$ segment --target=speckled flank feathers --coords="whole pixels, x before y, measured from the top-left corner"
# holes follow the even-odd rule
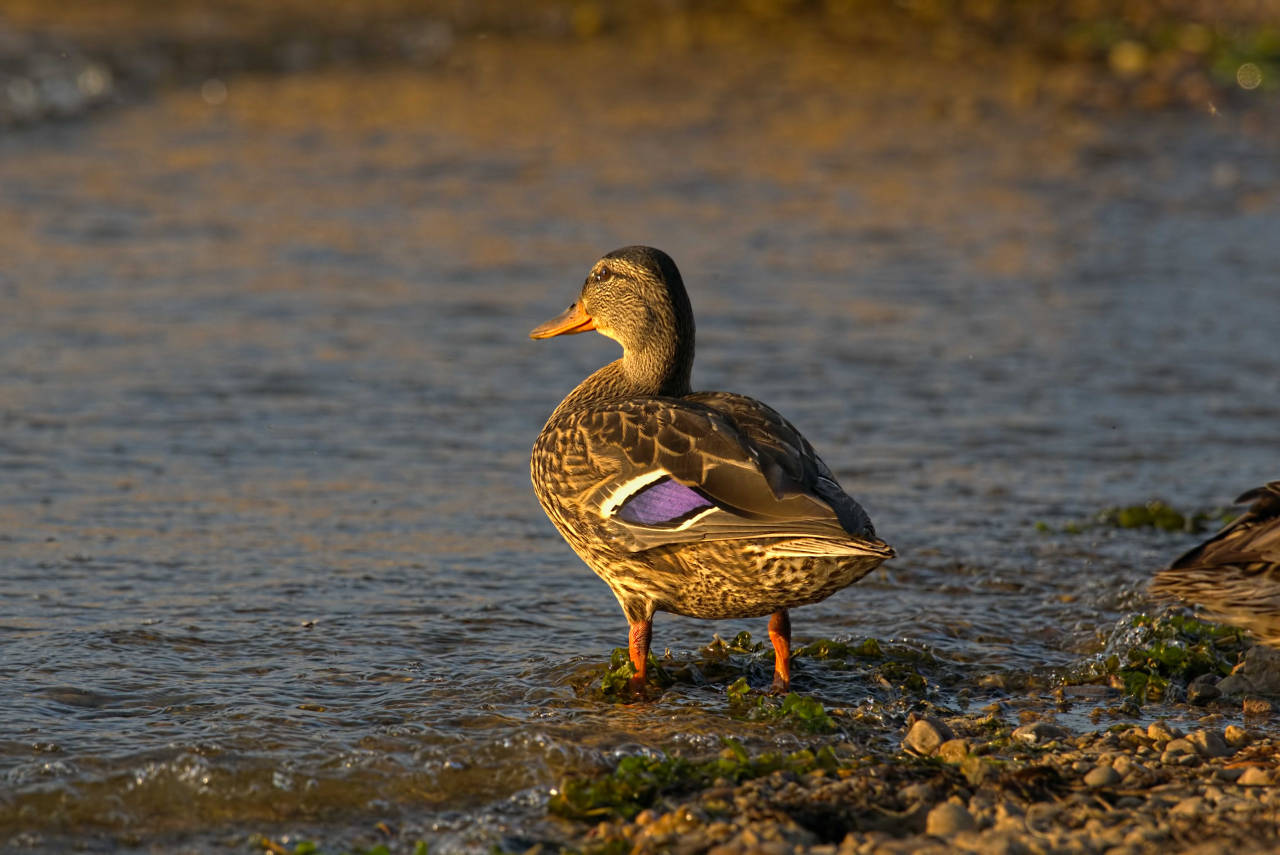
[[[1273,481],[1244,493],[1235,501],[1239,504],[1251,503],[1250,509],[1213,537],[1181,556],[1167,568],[1157,573],[1150,588],[1155,596],[1176,598],[1201,607],[1207,616],[1246,629],[1271,646],[1280,647],[1280,481]]]
[[[620,342],[624,357],[596,371],[568,395],[551,415],[534,445],[530,472],[541,506],[572,548],[612,588],[632,626],[632,658],[637,670],[636,688],[642,687],[650,623],[655,610],[712,619],[775,615],[775,690],[785,689],[789,680],[789,608],[818,602],[861,578],[894,554],[876,535],[865,510],[844,491],[804,437],[776,411],[749,397],[723,392],[692,392],[689,384],[694,352],[694,318],[680,275],[670,257],[649,247],[628,247],[606,255],[593,268],[577,301],[560,316],[532,331],[534,339],[594,330]]]

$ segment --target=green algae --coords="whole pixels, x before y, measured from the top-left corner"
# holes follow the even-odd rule
[[[1037,531],[1052,533],[1081,534],[1091,530],[1104,529],[1138,529],[1149,528],[1169,532],[1201,533],[1228,523],[1235,517],[1233,513],[1222,509],[1189,511],[1181,511],[1162,500],[1156,499],[1141,504],[1107,507],[1088,519],[1068,522],[1057,528],[1044,521],[1036,521],[1035,526]]]
[[[262,835],[253,835],[249,841],[250,847],[274,855],[391,855],[391,849],[385,844],[377,844],[368,848],[355,848],[325,849],[317,842],[310,840],[299,841],[291,847]],[[411,850],[396,850],[409,852],[413,855],[428,855],[429,847],[424,841],[418,841]]]
[[[878,641],[873,638],[868,638],[859,643],[852,644],[826,639],[819,639],[794,651],[794,656],[826,661],[836,660],[844,664],[850,659],[879,659],[884,657],[884,653]]]
[[[752,756],[736,739],[726,738],[722,749],[716,757],[696,761],[677,756],[654,757],[639,755],[624,757],[613,770],[601,777],[576,776],[566,779],[550,798],[547,808],[551,813],[564,818],[589,821],[617,817],[631,819],[642,810],[653,805],[663,796],[683,794],[706,788],[721,780],[736,783],[782,771],[804,773],[816,770],[834,771],[841,765],[832,748],[805,749],[788,754],[768,752]]]
[[[773,722],[790,725],[802,731],[813,733],[832,733],[836,728],[835,722],[827,713],[822,703],[814,698],[794,693],[788,693],[780,700],[769,696],[754,694],[750,688],[745,677],[740,677],[726,688],[730,714],[737,718],[753,721]]]
[[[602,699],[614,702],[629,702],[635,700],[636,695],[629,682],[636,672],[628,650],[624,648],[614,648],[611,654],[609,665],[605,668],[598,686],[598,692]],[[649,653],[646,674],[646,688],[667,688],[676,682],[654,655]]]
[[[1155,617],[1145,614],[1134,615],[1130,621],[1127,643],[1124,647],[1088,664],[1067,678],[1067,682],[1075,684],[1105,682],[1122,689],[1129,700],[1137,704],[1165,701],[1172,686],[1186,684],[1205,673],[1225,677],[1239,660],[1246,646],[1243,631],[1207,622],[1176,612],[1170,612]]]

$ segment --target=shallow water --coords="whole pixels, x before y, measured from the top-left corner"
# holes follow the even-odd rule
[[[567,304],[599,254],[628,242],[660,245],[681,264],[699,320],[698,386],[755,394],[799,425],[902,556],[854,588],[792,615],[797,639],[874,637],[933,652],[952,670],[936,701],[992,672],[1033,673],[1086,661],[1144,601],[1146,579],[1195,537],[1151,532],[1039,533],[1107,507],[1162,496],[1185,508],[1215,506],[1277,474],[1280,163],[1267,110],[1123,117],[1014,106],[999,80],[915,65],[893,68],[831,55],[643,57],[621,69],[604,45],[570,50],[490,43],[434,75],[352,72],[235,81],[223,106],[185,90],[87,121],[0,138],[0,423],[0,676],[0,842],[57,852],[70,836],[93,848],[203,849],[250,831],[366,841],[379,819],[447,851],[539,836],[545,795],[562,775],[637,749],[710,750],[729,732],[753,744],[793,744],[794,734],[728,718],[722,687],[678,687],[648,706],[603,705],[579,689],[626,634],[617,604],[543,519],[527,481],[528,447],[557,400],[616,349],[600,336],[530,343],[526,331]],[[764,632],[763,621],[710,623],[659,615],[654,646],[687,660],[716,633]],[[799,663],[795,688],[853,708],[877,691],[858,676]],[[762,686],[772,662],[766,653],[751,667]]]

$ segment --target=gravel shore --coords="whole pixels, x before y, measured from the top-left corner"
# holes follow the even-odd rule
[[[780,771],[734,785],[725,780],[695,794],[667,801],[628,820],[606,820],[580,834],[572,845],[586,852],[765,853],[876,853],[1144,853],[1160,851],[1229,852],[1265,851],[1280,844],[1276,826],[1280,807],[1275,738],[1238,725],[1221,726],[1222,715],[1212,714],[1185,730],[1160,720],[1145,726],[1125,724],[1079,735],[1047,720],[1012,727],[990,715],[912,718],[897,755],[863,756],[834,768],[802,772]]]

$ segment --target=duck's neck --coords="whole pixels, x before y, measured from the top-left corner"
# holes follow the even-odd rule
[[[622,358],[604,366],[589,376],[563,400],[551,417],[552,421],[562,413],[588,405],[638,397],[683,397],[691,393],[690,381],[693,358],[693,341],[690,335],[683,339],[673,339],[647,348],[639,352],[627,351]]]

